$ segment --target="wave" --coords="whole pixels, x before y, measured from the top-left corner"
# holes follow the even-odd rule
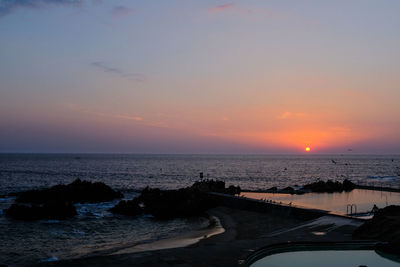
[[[394,181],[400,178],[397,176],[369,176],[366,178],[372,179],[386,181]]]
[[[0,202],[6,203],[10,203],[14,201],[15,199],[15,197],[8,197],[4,198],[0,198]]]
[[[55,224],[60,223],[60,220],[42,220],[39,222],[46,224]]]
[[[51,258],[44,259],[39,262],[44,262],[42,263],[47,262],[51,262],[58,261],[58,258],[56,257],[49,257]]]
[[[109,201],[111,202],[91,203],[79,203],[75,204],[77,211],[79,217],[89,217],[102,218],[106,216],[111,214],[108,210],[115,206],[118,201]]]

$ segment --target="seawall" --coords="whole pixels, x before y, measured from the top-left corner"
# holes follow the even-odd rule
[[[284,216],[289,216],[297,218],[303,220],[309,220],[317,218],[326,215],[332,215],[327,211],[315,209],[306,209],[292,206],[288,205],[281,205],[267,202],[260,200],[253,199],[212,192],[213,193],[208,193],[211,198],[216,201],[218,205],[225,206],[231,208],[265,213],[269,213]]]

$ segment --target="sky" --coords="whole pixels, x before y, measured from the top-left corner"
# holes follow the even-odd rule
[[[305,1],[272,0],[209,1],[175,0],[155,1],[79,0],[0,0],[0,152],[46,152],[133,153],[203,153],[288,154],[311,153],[400,154],[400,15],[400,0],[377,1],[367,0]]]

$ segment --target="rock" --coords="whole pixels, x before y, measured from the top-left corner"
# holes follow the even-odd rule
[[[372,219],[366,222],[354,231],[353,235],[353,239],[372,239],[376,240],[389,242],[389,244],[383,245],[379,245],[379,249],[388,252],[393,253],[400,254],[400,206],[391,205],[377,211]]]
[[[232,195],[235,195],[240,194],[241,190],[242,189],[238,186],[236,186],[230,185],[225,191],[225,193]]]
[[[216,206],[215,202],[209,197],[208,192],[216,192],[235,195],[240,193],[240,187],[232,186],[225,188],[225,183],[222,181],[204,180],[196,182],[190,187],[183,188],[176,190],[161,190],[157,188],[154,189],[147,187],[142,191],[140,197],[127,201],[120,201],[115,207],[110,210],[114,213],[129,215],[137,215],[143,213],[152,215],[157,219],[167,219],[183,217],[197,216],[202,215],[206,210]]]
[[[198,216],[204,213],[208,209],[215,206],[213,201],[205,194],[197,189],[189,188],[185,188],[177,190],[164,190],[145,188],[139,198],[144,206],[144,213],[151,214],[158,219],[166,219],[182,217]]]
[[[143,213],[153,215],[155,219],[168,219],[184,217],[197,216],[201,215],[208,209],[215,206],[213,201],[203,192],[189,187],[176,190],[167,190],[153,189],[146,187],[138,198],[127,201],[121,201],[113,208],[110,210],[114,213],[134,216]]]
[[[356,185],[352,182],[347,179],[346,178],[343,182],[343,190],[346,191],[350,191],[356,188]]]
[[[312,192],[326,192],[331,193],[335,192],[350,191],[354,189],[356,187],[355,184],[350,181],[346,179],[341,183],[337,181],[334,182],[331,180],[326,181],[328,182],[320,181],[302,186],[304,190],[309,190]]]
[[[279,190],[278,189],[277,187],[272,187],[268,189],[267,192],[270,192],[275,193]]]
[[[203,180],[201,181],[196,181],[192,186],[192,188],[203,192],[220,192],[222,193],[225,189],[225,182],[221,181],[207,180]]]
[[[295,190],[291,187],[287,187],[279,191],[279,193],[284,193],[295,194]]]
[[[117,214],[121,214],[129,216],[135,216],[139,215],[143,213],[143,209],[139,206],[140,202],[139,198],[135,198],[131,200],[124,200],[120,201],[117,205],[110,209],[111,212]]]
[[[5,212],[6,216],[19,220],[24,220],[31,221],[29,220],[52,219],[65,219],[73,217],[77,214],[76,209],[72,203],[62,202],[50,202],[43,205],[39,205],[35,204],[31,205],[19,204],[12,204],[10,208],[6,209]]]
[[[81,181],[79,178],[70,184],[66,185],[57,185],[50,188],[45,189],[41,190],[31,190],[20,193],[15,202],[22,203],[31,203],[40,204],[52,202],[66,202],[81,203],[88,202],[92,203],[110,201],[117,198],[121,198],[124,196],[119,192],[115,191],[111,188],[105,184],[101,182],[97,182]]]
[[[198,181],[194,183],[191,187],[193,189],[203,192],[215,192],[229,194],[233,195],[238,194],[240,194],[241,190],[239,186],[234,186],[232,185],[227,188],[225,188],[225,182],[216,180],[201,180],[203,181]]]
[[[114,199],[124,197],[121,193],[115,191],[103,183],[97,182],[82,181],[78,179],[67,185],[58,185],[42,190],[31,190],[19,193],[14,204],[8,209],[4,211],[6,215],[15,219],[26,220],[53,219],[64,219],[72,217],[77,214],[76,210],[73,204],[78,203],[90,202],[91,203],[109,201]]]

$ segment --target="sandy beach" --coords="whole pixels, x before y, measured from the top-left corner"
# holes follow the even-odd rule
[[[243,265],[249,254],[255,250],[271,244],[300,241],[350,241],[353,230],[360,225],[360,221],[328,215],[312,220],[307,221],[291,216],[282,216],[275,214],[253,212],[219,206],[208,211],[210,215],[219,218],[224,230],[219,229],[212,237],[202,238],[198,236],[186,236],[187,244],[182,243],[182,239],[166,240],[150,244],[128,248],[108,255],[45,263],[39,264],[43,266],[239,266]],[[186,245],[183,247],[175,247],[178,245]],[[196,238],[199,242],[193,243]]]

